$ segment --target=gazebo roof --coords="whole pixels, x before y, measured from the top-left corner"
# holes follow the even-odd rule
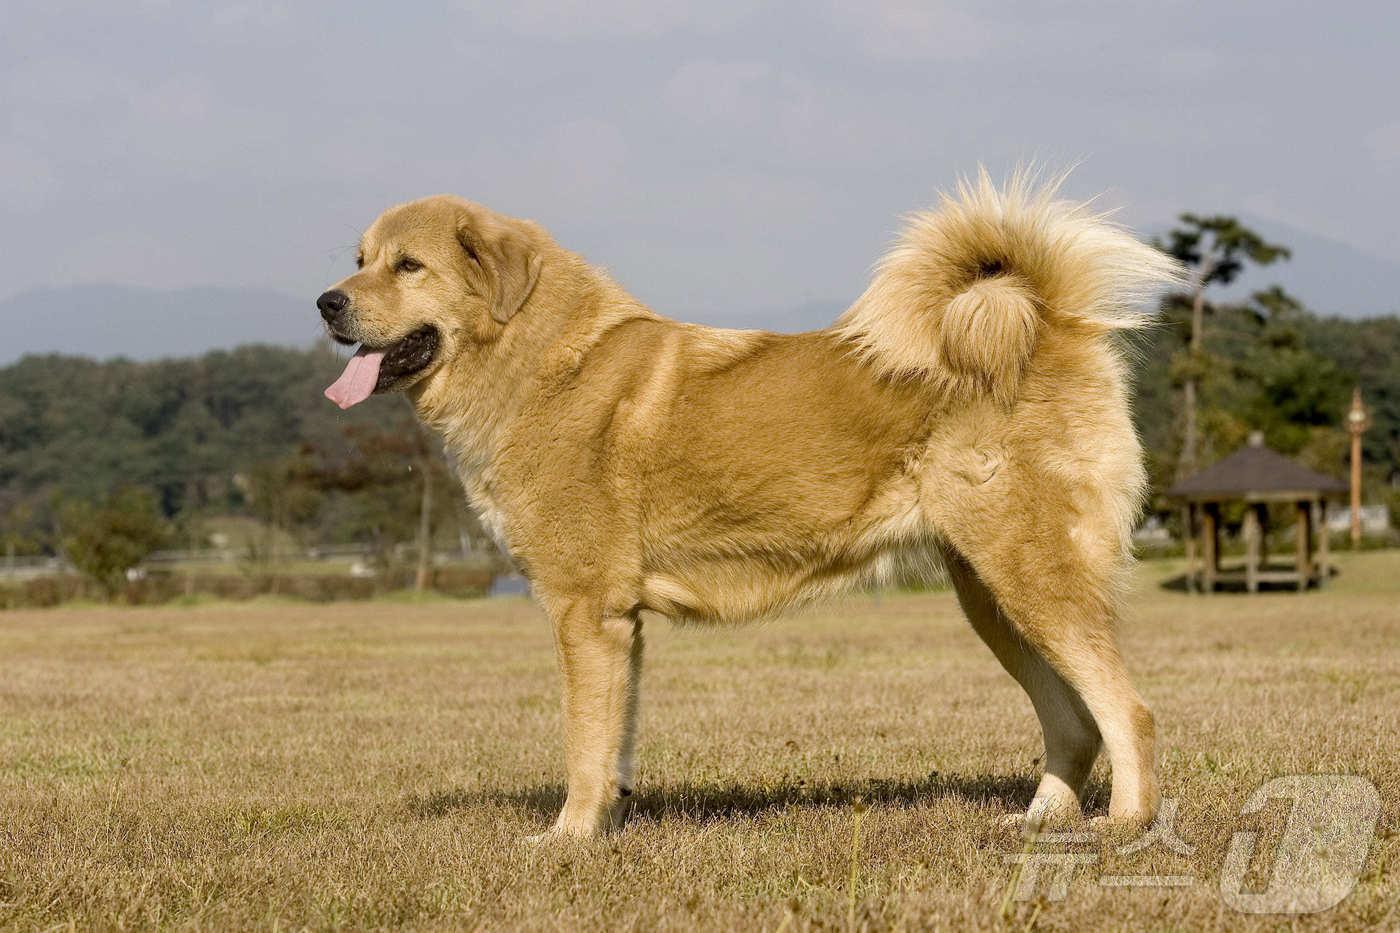
[[[1177,483],[1166,492],[1169,497],[1190,500],[1206,500],[1232,498],[1272,498],[1294,495],[1321,497],[1345,493],[1349,489],[1344,481],[1310,469],[1264,446],[1261,439],[1251,437],[1251,443],[1209,467]]]

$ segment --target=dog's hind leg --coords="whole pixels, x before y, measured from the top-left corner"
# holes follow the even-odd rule
[[[963,609],[971,625],[1008,672],[1028,694],[1041,725],[1045,748],[1045,769],[1036,791],[1032,811],[1043,816],[1075,817],[1080,813],[1080,795],[1102,744],[1098,727],[1080,697],[1029,642],[1023,638],[1001,611],[994,596],[972,568],[955,550],[944,548],[944,562]]]
[[[568,796],[551,832],[576,836],[592,836],[621,826],[630,805],[634,786],[633,763],[639,679],[643,645],[640,620],[634,616],[606,617],[593,601],[580,599],[560,601],[549,606],[562,678]]]
[[[1109,817],[1128,822],[1148,822],[1154,817],[1158,801],[1154,759],[1155,725],[1151,714],[1129,679],[1115,640],[1116,614],[1106,580],[1092,578],[1083,564],[1070,555],[1072,544],[1063,549],[1046,548],[1034,559],[1017,559],[1014,548],[995,556],[976,569],[993,594],[1002,615],[1074,693],[1093,718],[1108,754],[1113,775]]]
[[[1154,816],[1158,800],[1154,758],[1155,728],[1153,717],[1130,682],[1116,642],[1117,609],[1115,591],[1125,558],[1113,496],[1115,485],[1100,477],[1096,489],[1108,490],[1096,504],[1084,489],[1076,490],[1046,470],[1019,473],[1004,470],[982,487],[953,486],[932,499],[932,521],[961,558],[948,561],[953,570],[965,565],[986,592],[965,580],[974,608],[991,596],[996,608],[980,608],[975,615],[1002,622],[982,627],[994,633],[988,644],[1024,641],[1023,648],[1003,647],[998,654],[1026,688],[1046,724],[1047,764],[1052,781],[1041,789],[1063,795],[1054,782],[1072,787],[1090,747],[1088,730],[1074,727],[1081,706],[1091,716],[1113,769],[1109,817],[1126,821],[1148,821]],[[1011,629],[1012,637],[999,637],[1002,626]],[[1043,675],[1047,666],[1061,684]]]

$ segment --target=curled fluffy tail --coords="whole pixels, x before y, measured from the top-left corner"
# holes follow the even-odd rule
[[[880,261],[869,289],[835,324],[836,333],[853,343],[863,358],[889,376],[925,379],[951,393],[982,393],[1009,404],[1046,328],[1076,328],[1088,334],[1143,326],[1153,313],[1145,305],[1165,287],[1181,280],[1178,263],[1082,205],[1054,199],[1057,183],[1037,190],[1024,172],[999,189],[982,170],[976,183],[962,182],[953,196],[944,195],[938,209],[913,215],[893,249]]]

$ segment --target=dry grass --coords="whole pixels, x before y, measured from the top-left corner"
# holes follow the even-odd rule
[[[1197,851],[1187,859],[1163,850],[1120,858],[1109,838],[1091,846],[1104,867],[1078,873],[1064,901],[1008,899],[1018,838],[997,820],[1028,801],[1041,748],[1028,703],[970,632],[947,593],[852,599],[767,626],[719,633],[650,625],[639,812],[624,833],[599,843],[530,848],[520,838],[545,827],[560,799],[559,727],[549,632],[526,601],[308,606],[288,604],[15,612],[0,615],[0,927],[75,927],[900,928],[1279,927],[1289,918],[1235,915],[1219,900],[1218,873],[1231,831],[1263,825],[1235,816],[1248,794],[1271,775],[1344,771],[1369,776],[1384,798],[1381,828],[1355,892],[1337,908],[1296,925],[1351,929],[1400,925],[1400,554],[1347,556],[1337,585],[1325,594],[1191,597],[1156,588],[1166,565],[1145,566],[1124,635],[1131,666],[1160,719],[1162,782],[1181,803],[1177,830]],[[1099,872],[1195,874],[1198,883],[1183,888],[1127,890],[1100,887]],[[1101,765],[1094,796],[1106,800]]]

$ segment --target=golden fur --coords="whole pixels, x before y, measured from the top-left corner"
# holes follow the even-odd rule
[[[1019,180],[1000,191],[983,176],[933,212],[915,215],[863,295],[831,329],[796,335],[713,329],[660,318],[538,227],[444,195],[391,208],[363,236],[363,269],[336,286],[352,299],[341,336],[383,345],[430,324],[441,340],[434,362],[403,384],[423,420],[443,435],[482,520],[526,572],[554,627],[564,687],[568,797],[553,831],[586,836],[619,824],[630,796],[643,610],[697,622],[738,623],[907,568],[946,566],[973,626],[1030,696],[1044,729],[1047,757],[1036,805],[1078,813],[1078,795],[1103,740],[1114,768],[1110,816],[1148,820],[1156,807],[1152,717],[1128,681],[1114,641],[1116,590],[1145,480],[1112,331],[1143,323],[1133,304],[1176,277],[1172,261],[1096,216]],[[424,268],[405,274],[395,264],[411,254]]]

